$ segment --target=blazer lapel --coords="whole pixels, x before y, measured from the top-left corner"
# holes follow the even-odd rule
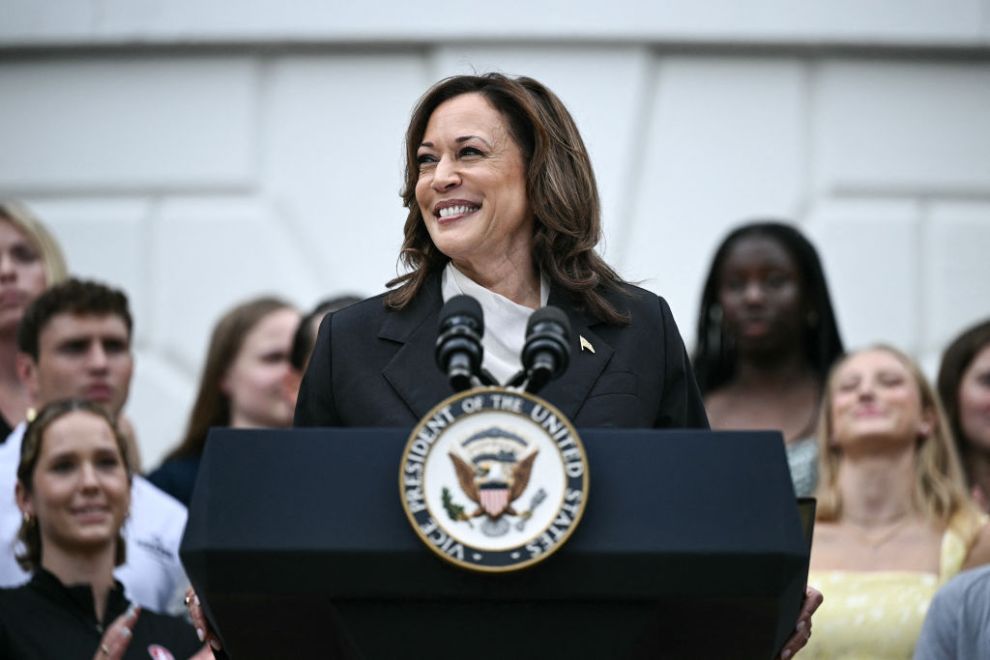
[[[425,281],[419,293],[403,311],[387,313],[378,335],[380,339],[401,343],[401,347],[383,370],[383,375],[417,420],[423,417],[438,403],[454,393],[435,363],[435,345],[442,302],[439,275],[434,274]]]
[[[610,360],[614,349],[591,329],[601,322],[586,313],[577,311],[569,300],[551,287],[548,304],[561,308],[567,315],[571,323],[570,346],[571,350],[569,367],[559,378],[551,382],[538,394],[556,406],[570,419],[574,419],[591,390]],[[585,341],[583,349],[581,340],[582,336]]]
[[[400,343],[401,347],[383,370],[383,375],[417,420],[422,418],[438,403],[454,393],[436,364],[434,355],[442,300],[439,273],[429,277],[412,303],[404,311],[387,313],[378,336],[384,340]],[[614,349],[592,330],[601,322],[591,316],[576,310],[568,299],[552,288],[547,303],[561,308],[571,321],[570,364],[562,376],[548,384],[539,394],[557,407],[571,420],[575,417],[611,358]],[[587,342],[582,350],[581,337]]]

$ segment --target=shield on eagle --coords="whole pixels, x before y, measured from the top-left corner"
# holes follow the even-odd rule
[[[491,517],[495,518],[499,516],[507,509],[509,502],[509,492],[508,485],[498,482],[493,483],[486,483],[480,486],[480,503],[485,512]]]
[[[529,449],[528,443],[518,435],[493,427],[475,434],[463,442],[460,447],[467,455],[467,459],[453,452],[449,452],[462,492],[478,506],[473,513],[464,516],[465,521],[475,517],[484,516],[493,521],[507,514],[515,516],[520,514],[513,508],[513,502],[524,493],[528,485],[538,450],[533,450],[520,459],[519,455]]]

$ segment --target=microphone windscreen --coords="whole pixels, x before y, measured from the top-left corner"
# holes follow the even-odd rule
[[[443,305],[440,314],[440,328],[444,327],[453,318],[458,316],[470,318],[476,325],[475,331],[482,336],[484,331],[483,313],[480,304],[477,300],[470,296],[462,294],[451,298]]]
[[[554,306],[545,306],[535,311],[530,317],[527,324],[526,335],[531,334],[535,326],[540,323],[551,322],[560,325],[565,337],[569,338],[571,331],[571,327],[569,319],[565,312],[559,308]]]

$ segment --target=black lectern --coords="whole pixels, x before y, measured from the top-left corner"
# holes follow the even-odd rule
[[[202,463],[181,551],[184,564],[232,658],[358,657],[363,658],[772,658],[792,632],[803,595],[809,550],[804,539],[779,433],[583,430],[591,478],[586,516],[566,546],[542,564],[508,575],[475,574],[445,563],[422,544],[408,523],[399,500],[398,470],[407,431],[395,429],[317,429],[278,431],[212,430]]]

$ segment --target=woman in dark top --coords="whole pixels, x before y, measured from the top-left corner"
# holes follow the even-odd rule
[[[841,355],[843,349],[821,262],[813,245],[795,227],[782,223],[765,221],[742,225],[730,233],[718,247],[704,286],[693,365],[713,429],[779,429],[783,433],[796,494],[812,495],[817,482],[817,449],[814,433],[824,381],[833,362]]]
[[[285,390],[285,382],[289,372],[289,353],[293,336],[299,321],[299,314],[288,302],[272,297],[260,297],[240,304],[227,312],[214,327],[196,397],[185,434],[181,442],[167,456],[162,465],[148,476],[149,481],[188,506],[210,427],[260,428],[265,427],[285,427],[291,424],[293,405]]]
[[[27,428],[18,469],[16,501],[24,519],[17,538],[23,547],[17,558],[24,568],[34,572],[31,581],[17,588],[0,590],[0,657],[25,659],[122,658],[187,658],[202,651],[201,659],[210,657],[197,639],[192,627],[180,619],[131,609],[122,587],[113,577],[114,567],[124,562],[125,544],[119,533],[129,510],[131,474],[127,466],[125,441],[103,409],[85,400],[64,400],[47,405]]]

